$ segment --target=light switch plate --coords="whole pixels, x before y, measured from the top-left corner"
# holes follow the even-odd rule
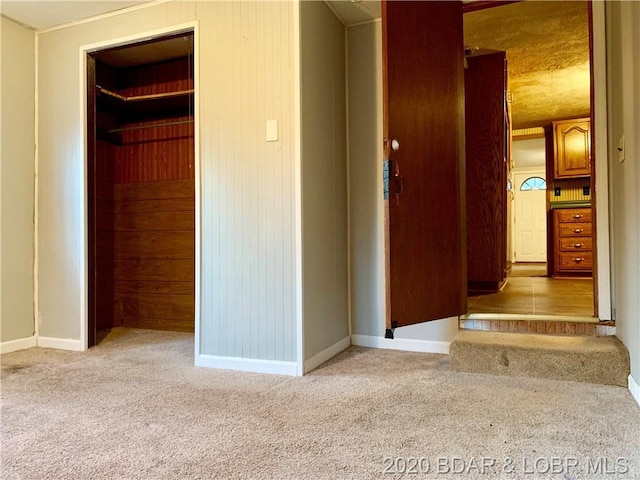
[[[276,120],[267,120],[266,125],[266,141],[269,142],[273,142],[278,141],[278,121]]]
[[[618,155],[619,163],[623,163],[625,159],[625,142],[624,135],[622,135],[619,140],[618,145]]]

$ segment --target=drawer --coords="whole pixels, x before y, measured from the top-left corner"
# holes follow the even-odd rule
[[[587,223],[592,222],[592,212],[591,208],[579,208],[575,209],[560,209],[556,210],[557,214],[558,221],[561,223]]]
[[[593,256],[592,252],[578,252],[574,253],[562,252],[558,254],[559,263],[557,269],[561,271],[570,270],[591,271],[593,267]]]
[[[592,223],[559,223],[558,226],[558,236],[563,237],[592,237]]]
[[[559,251],[569,251],[573,252],[586,251],[592,252],[592,237],[562,237],[558,239]]]

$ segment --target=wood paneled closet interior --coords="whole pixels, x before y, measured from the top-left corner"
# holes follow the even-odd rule
[[[195,186],[193,33],[189,32],[96,52],[87,56],[87,192],[89,267],[89,346],[94,345],[99,332],[118,326],[190,332],[194,331],[194,302]]]

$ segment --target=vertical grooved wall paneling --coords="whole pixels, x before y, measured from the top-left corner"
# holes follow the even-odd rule
[[[591,181],[589,177],[584,178],[568,179],[555,179],[551,178],[547,180],[547,191],[551,202],[564,202],[591,201]],[[560,195],[556,197],[554,191],[556,187],[560,187]],[[584,187],[589,187],[589,195],[584,195]]]
[[[202,156],[203,184],[203,310],[208,316],[209,328],[201,337],[201,352],[213,355],[287,361],[295,361],[295,251],[294,244],[293,69],[292,4],[288,2],[225,2],[208,4],[205,11],[198,3],[200,26],[201,117],[203,132],[203,152]],[[266,120],[278,120],[279,138],[278,142],[266,142]],[[204,88],[205,77],[210,83]]]

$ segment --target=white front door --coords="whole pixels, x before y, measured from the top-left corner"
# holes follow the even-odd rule
[[[546,173],[542,170],[538,172],[514,173],[515,231],[515,262],[547,262],[547,256],[546,189],[540,189],[540,185],[544,179]]]

